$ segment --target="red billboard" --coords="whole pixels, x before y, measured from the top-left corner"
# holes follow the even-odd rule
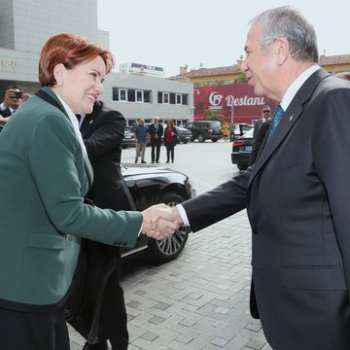
[[[194,104],[195,108],[194,113],[194,120],[203,120],[204,114],[207,110],[216,110],[224,116],[224,120],[229,123],[252,123],[252,120],[259,119],[261,116],[261,108],[265,105],[269,105],[273,111],[275,103],[273,100],[261,97],[255,95],[251,86],[247,84],[231,84],[229,85],[220,85],[199,87],[194,88]]]

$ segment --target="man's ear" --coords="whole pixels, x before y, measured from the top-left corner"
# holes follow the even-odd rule
[[[290,54],[289,51],[289,42],[284,38],[279,38],[275,40],[274,47],[276,54],[276,61],[279,66],[283,65],[285,61],[286,61]]]

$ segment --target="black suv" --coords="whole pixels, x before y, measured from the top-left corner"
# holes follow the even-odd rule
[[[188,123],[184,128],[189,129],[192,133],[192,137],[191,141],[198,139],[199,142],[203,142],[208,139],[212,140],[214,143],[223,137],[222,127],[220,122],[218,121],[208,121],[203,120],[201,121],[196,121]]]

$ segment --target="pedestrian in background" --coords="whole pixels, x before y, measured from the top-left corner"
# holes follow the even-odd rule
[[[149,127],[149,132],[151,148],[151,162],[154,163],[154,162],[159,163],[161,145],[163,136],[163,126],[159,121],[159,117],[154,117],[154,121],[153,122]]]
[[[62,33],[51,37],[42,48],[39,65],[39,80],[43,87],[13,114],[0,134],[0,203],[1,207],[0,220],[0,334],[1,350],[70,350],[69,335],[65,319],[64,308],[75,271],[80,248],[80,239],[85,238],[116,246],[133,247],[140,233],[143,232],[154,238],[162,238],[173,232],[178,226],[168,222],[172,217],[171,209],[164,205],[154,206],[142,212],[101,209],[92,205],[86,197],[92,183],[93,173],[79,129],[76,114],[91,113],[94,102],[104,92],[103,83],[106,74],[111,71],[114,61],[112,53],[78,35]]]
[[[145,125],[145,121],[143,118],[139,118],[138,122],[134,127],[134,136],[136,144],[135,147],[136,152],[135,163],[137,163],[139,158],[140,156],[141,158],[141,163],[146,163],[145,158],[145,153],[147,145],[149,134],[147,125]]]
[[[0,121],[4,123],[6,123],[14,112],[16,112],[23,102],[25,102],[30,96],[31,95],[27,93],[23,93],[19,87],[15,85],[11,85],[6,88],[4,100],[0,105]]]
[[[249,165],[251,165],[255,163],[256,159],[262,143],[267,132],[269,128],[271,119],[271,111],[270,107],[266,105],[262,109],[262,115],[261,119],[254,124],[253,139],[252,149],[249,161]]]
[[[167,123],[164,134],[164,144],[166,148],[166,152],[167,158],[166,163],[169,163],[170,159],[173,164],[174,160],[174,152],[177,141],[177,136],[178,136],[176,128],[174,124],[173,120],[168,120]]]
[[[350,95],[350,83],[332,76],[318,65],[319,56],[314,28],[297,10],[289,6],[283,6],[262,12],[251,21],[245,47],[246,54],[241,67],[249,83],[257,96],[265,96],[279,103],[255,164],[213,190],[182,203],[173,209],[175,218],[189,225],[193,231],[198,231],[246,208],[252,229],[252,269],[253,293],[256,302],[251,305],[252,314],[260,318],[262,327],[267,340],[274,350],[350,350],[350,241],[349,237],[350,217],[350,188],[349,184],[350,164],[350,115],[349,111]]]

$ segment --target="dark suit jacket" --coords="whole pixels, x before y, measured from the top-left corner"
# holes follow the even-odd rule
[[[149,124],[148,130],[150,137],[151,144],[161,143],[163,135],[163,125],[160,123],[158,123],[158,127],[156,131],[155,125],[154,123],[150,125]]]
[[[252,228],[252,260],[253,276],[257,305],[266,339],[274,349],[292,350],[329,349],[345,350],[350,348],[350,232],[350,188],[349,184],[350,166],[350,111],[350,86],[348,82],[332,77],[321,69],[307,79],[291,102],[275,132],[262,151],[255,164],[214,190],[183,203],[193,230],[197,231],[246,208]]]
[[[0,115],[4,117],[8,117],[12,115],[11,109],[8,107],[2,111],[0,111]]]
[[[261,119],[259,120],[254,123],[253,138],[254,139],[256,138],[258,131],[263,123],[263,120]]]
[[[94,171],[94,179],[93,186],[88,196],[98,206],[102,208],[108,208],[116,210],[130,210],[135,209],[134,204],[129,191],[125,185],[120,168],[122,148],[121,143],[123,139],[126,122],[122,114],[103,105],[103,102],[99,101],[95,105],[92,113],[85,116],[85,118],[81,127],[81,131],[90,161]]]
[[[81,251],[79,262],[79,269],[75,277],[75,285],[71,292],[71,296],[66,307],[67,321],[87,339],[93,343],[110,338],[111,335],[127,338],[115,325],[122,324],[126,333],[126,314],[123,297],[123,292],[119,284],[117,271],[120,257],[120,249],[94,241],[86,240]],[[97,206],[101,208],[108,208],[116,210],[136,210],[132,197],[124,181],[120,170],[120,166],[122,149],[121,144],[123,139],[126,122],[122,114],[105,106],[102,101],[97,101],[91,114],[86,115],[81,126],[81,131],[90,161],[94,171],[94,181],[91,189],[87,196]],[[114,295],[112,299],[107,299],[104,295]],[[114,289],[106,294],[106,288]],[[117,280],[111,283],[112,278]]]
[[[258,153],[261,147],[261,145],[267,132],[269,129],[271,120],[270,119],[263,123],[260,123],[260,126],[257,131],[256,135],[253,139],[253,142],[252,149],[249,161],[249,165],[250,165],[254,164],[258,155]]]

